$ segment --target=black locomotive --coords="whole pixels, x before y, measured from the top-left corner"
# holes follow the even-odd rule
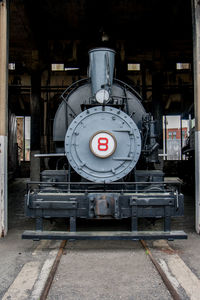
[[[57,168],[53,170],[46,170],[41,173],[41,182],[33,184],[39,184],[39,189],[32,189],[32,183],[29,183],[25,202],[27,215],[36,218],[36,231],[25,231],[22,238],[53,239],[111,239],[155,239],[164,238],[168,239],[181,238],[186,238],[185,232],[170,231],[170,224],[171,216],[183,216],[184,199],[177,186],[171,186],[165,181],[163,172],[152,167],[158,162],[158,150],[159,146],[156,140],[155,122],[150,114],[146,112],[141,102],[141,98],[133,88],[121,81],[113,78],[115,51],[107,48],[97,48],[89,51],[90,62],[89,67],[89,78],[73,83],[62,95],[62,101],[55,115],[53,129],[53,139],[55,143],[55,153],[38,155],[38,157],[57,157]],[[130,231],[124,231],[88,232],[76,231],[76,218],[95,219],[131,219]],[[70,218],[70,231],[43,231],[42,223],[44,218]],[[164,218],[164,227],[163,231],[144,232],[138,231],[138,218]]]

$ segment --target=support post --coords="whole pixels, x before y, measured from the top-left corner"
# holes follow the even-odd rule
[[[0,237],[6,236],[8,227],[7,224],[7,202],[8,204],[7,197],[7,149],[8,127],[8,123],[7,119],[8,111],[8,1],[4,0],[0,2]]]
[[[156,130],[158,134],[158,142],[160,146],[160,148],[163,148],[163,127],[162,123],[163,109],[162,101],[163,89],[163,83],[162,66],[163,64],[161,59],[161,55],[160,51],[155,50],[153,56],[153,64],[152,85],[152,114],[154,118],[154,120],[157,120],[156,126]]]
[[[40,179],[40,159],[33,156],[36,154],[40,153],[40,149],[41,129],[41,124],[43,117],[44,116],[41,116],[40,108],[41,96],[41,74],[39,70],[32,70],[31,77],[31,97],[30,101],[31,115],[31,158],[30,173],[30,177],[31,181],[39,181]]]
[[[200,4],[199,0],[192,0],[192,5],[193,27],[193,49],[194,83],[194,97],[195,117],[195,224],[196,232],[200,235]]]

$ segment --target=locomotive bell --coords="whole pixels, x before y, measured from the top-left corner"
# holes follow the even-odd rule
[[[95,97],[96,101],[101,104],[106,103],[108,103],[110,99],[112,91],[113,77],[114,69],[115,51],[111,49],[107,48],[96,48],[89,51],[89,76],[91,79],[92,96]]]

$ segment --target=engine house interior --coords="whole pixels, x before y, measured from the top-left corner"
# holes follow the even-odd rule
[[[93,1],[87,0],[37,1],[11,0],[9,6],[9,65],[8,84],[9,112],[9,174],[11,178],[19,176],[29,178],[25,200],[25,215],[36,219],[36,230],[26,231],[23,238],[70,238],[74,233],[74,238],[80,238],[81,234],[77,225],[77,220],[118,220],[123,222],[130,221],[130,230],[124,238],[130,239],[147,238],[162,238],[171,239],[186,238],[186,234],[171,227],[171,218],[184,216],[184,192],[194,193],[194,104],[193,53],[192,10],[190,0],[168,2],[164,4],[159,0],[141,1]],[[44,223],[48,220],[69,219],[70,232],[52,233],[44,231]],[[163,219],[160,231],[148,233],[141,233],[139,223],[144,219],[152,221]],[[122,238],[123,233],[112,233],[112,237]]]

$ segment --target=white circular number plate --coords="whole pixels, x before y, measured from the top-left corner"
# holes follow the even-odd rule
[[[114,136],[114,135],[107,131],[98,131],[91,137],[90,142],[90,148],[93,154],[98,157],[102,158],[106,158],[112,155],[115,151],[117,144],[116,139]]]

